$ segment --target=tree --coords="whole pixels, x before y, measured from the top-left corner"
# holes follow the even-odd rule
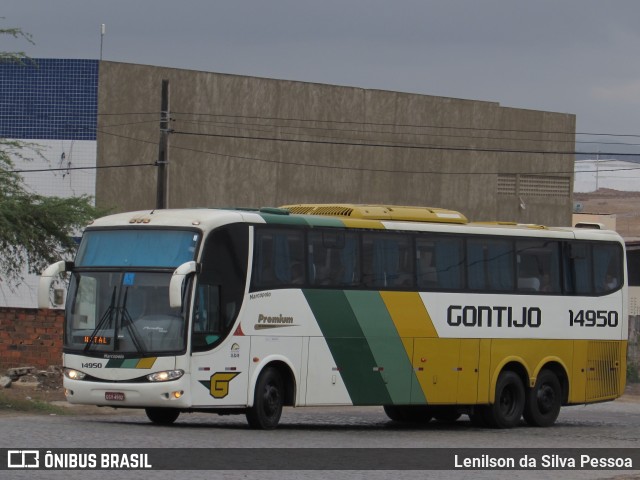
[[[26,264],[28,273],[40,273],[48,264],[69,256],[75,251],[76,243],[72,236],[78,232],[100,213],[93,205],[92,198],[88,196],[65,198],[43,196],[30,191],[15,168],[15,159],[28,160],[36,156],[43,157],[42,149],[36,144],[15,139],[0,139],[0,282],[12,289],[22,282]],[[8,52],[0,51],[0,62],[8,62],[25,65],[31,60],[22,52]],[[0,29],[0,34],[24,39],[33,44],[31,37],[18,28]]]

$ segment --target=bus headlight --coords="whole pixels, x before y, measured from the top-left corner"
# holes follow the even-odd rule
[[[67,367],[64,371],[64,375],[68,378],[72,380],[83,380],[86,375],[85,373],[74,369],[68,368]]]
[[[147,375],[147,379],[151,382],[162,382],[175,380],[181,378],[185,372],[182,370],[169,370],[167,371],[162,371]]]

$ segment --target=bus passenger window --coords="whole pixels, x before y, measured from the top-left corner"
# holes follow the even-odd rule
[[[427,289],[460,290],[462,286],[463,259],[462,250],[462,242],[460,238],[438,235],[431,237],[420,237],[416,239],[416,274],[419,289]]]
[[[591,295],[593,291],[592,262],[591,247],[588,243],[582,242],[571,242],[568,249],[569,253],[568,257],[569,265],[567,269],[568,275],[565,279],[567,283],[566,288],[567,292],[579,295]]]
[[[479,239],[470,239],[467,243],[467,267],[469,288],[473,290],[505,291],[513,290],[514,276],[513,268],[514,258],[513,243],[509,240]]]
[[[546,240],[518,240],[516,243],[517,257],[517,286],[519,291],[524,293],[531,292],[560,293],[560,243],[556,241]]]
[[[358,239],[356,234],[342,231],[310,231],[308,236],[309,246],[309,254],[308,259],[310,283],[317,286],[329,286],[333,287],[352,286],[359,284],[359,266]]]
[[[363,276],[365,285],[369,287],[393,289],[406,289],[414,286],[414,261],[415,255],[411,243],[411,239],[408,235],[392,234],[363,234]]]
[[[304,284],[306,274],[305,270],[304,235],[302,230],[276,229],[260,229],[256,228],[252,285],[254,290],[272,288],[280,288]]]
[[[593,260],[594,280],[595,290],[597,294],[608,293],[617,290],[622,284],[622,253],[619,246],[612,244],[608,245],[598,244],[593,244]]]

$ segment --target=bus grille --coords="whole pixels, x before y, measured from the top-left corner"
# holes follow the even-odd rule
[[[345,216],[349,217],[353,213],[353,209],[351,208],[338,205],[334,206],[330,205],[324,206],[318,206],[298,205],[300,206],[287,207],[291,213],[296,214],[322,215],[333,216]]]
[[[604,400],[616,397],[620,395],[620,375],[625,372],[621,372],[621,356],[622,342],[616,341],[592,341],[588,343],[586,398],[587,401]]]

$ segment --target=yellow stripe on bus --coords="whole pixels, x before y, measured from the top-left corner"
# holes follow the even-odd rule
[[[379,292],[382,298],[401,338],[424,337],[438,337],[436,330],[418,292],[390,292]]]
[[[147,358],[144,358],[140,359],[136,366],[136,368],[147,369],[151,368],[154,364],[156,360],[156,357],[151,357]]]

